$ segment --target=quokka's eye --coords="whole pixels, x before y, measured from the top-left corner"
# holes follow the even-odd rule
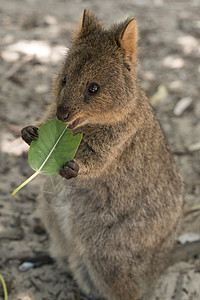
[[[87,91],[89,95],[94,95],[98,93],[100,89],[100,85],[97,83],[93,82],[89,84],[88,91]]]
[[[62,87],[64,87],[66,85],[67,79],[65,75],[62,80]]]

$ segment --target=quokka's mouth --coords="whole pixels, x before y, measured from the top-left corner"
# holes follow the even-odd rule
[[[73,121],[74,122],[68,123],[70,124],[66,127],[71,130],[72,130],[78,125],[80,118],[78,118]]]

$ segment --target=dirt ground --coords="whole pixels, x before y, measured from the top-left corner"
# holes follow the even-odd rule
[[[9,196],[14,189],[33,173],[28,164],[27,155],[28,148],[19,136],[21,128],[34,122],[40,117],[44,108],[51,100],[51,81],[58,68],[66,48],[70,46],[70,34],[75,28],[81,12],[85,8],[91,8],[104,22],[106,26],[124,19],[129,15],[136,17],[139,25],[140,35],[140,59],[139,72],[143,88],[151,99],[159,119],[169,140],[170,145],[185,182],[185,213],[182,234],[188,233],[189,241],[200,240],[200,93],[199,77],[200,73],[200,0],[194,0],[167,0],[104,1],[93,0],[51,0],[47,1],[31,0],[14,0],[6,1],[0,0],[0,70],[1,132],[0,231],[0,271],[6,282],[10,300],[86,300],[79,290],[68,270],[60,270],[54,262],[45,257],[49,247],[49,240],[36,209],[43,176],[39,177],[19,192],[16,198]],[[200,300],[200,246],[198,242],[188,244],[187,258],[181,250],[176,261],[160,279],[149,297],[150,300]],[[185,96],[189,99],[187,108],[177,112],[177,107]],[[23,269],[22,262],[29,262],[35,259],[34,268]],[[3,299],[3,292],[0,286],[0,299]]]

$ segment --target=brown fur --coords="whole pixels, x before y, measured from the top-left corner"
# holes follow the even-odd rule
[[[70,113],[68,122],[81,118],[74,132],[83,132],[84,136],[75,158],[80,168],[79,175],[69,181],[62,179],[62,188],[57,191],[55,196],[57,201],[65,199],[65,206],[60,208],[42,204],[42,217],[50,234],[52,241],[52,255],[56,258],[67,256],[70,268],[81,289],[93,299],[100,296],[110,300],[135,300],[140,298],[148,289],[164,268],[167,254],[171,251],[177,235],[182,214],[183,192],[183,186],[171,153],[159,124],[145,95],[139,85],[135,68],[137,47],[137,31],[135,19],[128,18],[125,22],[106,30],[90,11],[85,10],[82,19],[82,24],[74,37],[73,44],[60,70],[53,87],[55,100],[40,124],[58,115],[61,119]],[[86,91],[90,82],[97,82],[100,86],[100,91],[95,95],[89,96]]]

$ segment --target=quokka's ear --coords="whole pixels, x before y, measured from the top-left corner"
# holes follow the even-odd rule
[[[128,18],[124,23],[119,25],[116,36],[116,41],[118,46],[122,48],[124,51],[126,56],[134,63],[137,57],[137,47],[138,35],[136,19],[134,18]]]
[[[97,31],[97,30],[101,31],[103,27],[101,22],[97,19],[89,9],[85,9],[82,14],[81,21],[79,25],[79,27],[77,32],[75,35],[75,39],[78,38],[80,38],[82,36],[86,36],[92,32]]]

